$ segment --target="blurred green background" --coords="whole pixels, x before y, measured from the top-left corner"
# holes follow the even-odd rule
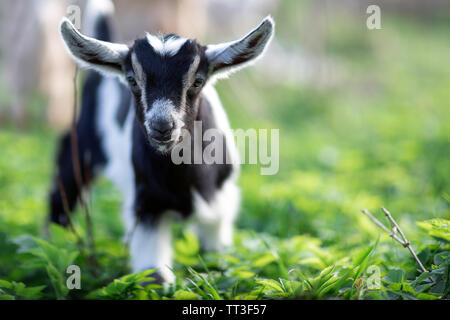
[[[381,206],[388,208],[415,247],[421,250],[435,241],[418,227],[416,222],[436,218],[450,219],[450,8],[439,1],[416,8],[406,1],[378,2],[381,8],[381,30],[367,30],[367,2],[345,1],[340,5],[326,1],[287,1],[274,1],[272,13],[277,24],[276,39],[265,57],[253,67],[218,82],[217,87],[233,128],[280,128],[280,171],[274,176],[260,176],[259,166],[243,165],[240,181],[243,194],[242,209],[237,222],[236,247],[227,256],[206,256],[206,262],[217,282],[218,291],[226,297],[250,292],[257,285],[248,283],[244,271],[251,275],[276,280],[284,275],[283,269],[268,263],[262,267],[251,265],[256,258],[252,254],[276,251],[287,270],[298,269],[308,275],[314,275],[330,265],[352,260],[353,254],[380,240],[371,262],[382,267],[384,275],[395,266],[405,268],[407,274],[417,268],[406,250],[383,234],[359,211],[365,207],[382,219]],[[26,234],[41,236],[47,213],[46,197],[54,167],[53,159],[59,131],[49,126],[43,116],[46,105],[45,99],[36,94],[29,98],[28,124],[19,130],[7,117],[1,122],[0,137],[0,278],[39,285],[46,276],[42,271],[16,267],[27,262],[26,256],[18,254],[17,238]],[[127,272],[125,247],[120,241],[123,234],[120,218],[120,194],[103,178],[92,190],[90,200],[100,263],[104,263],[104,278],[121,276]],[[202,267],[195,252],[182,253],[189,238],[176,226],[177,263],[176,270],[181,278],[190,276],[185,266]],[[78,232],[85,235],[83,214],[76,214],[75,221]],[[219,33],[204,35],[205,40],[220,41],[231,38]],[[0,87],[0,104],[7,107],[8,91]],[[241,23],[242,34],[263,16]],[[89,290],[98,288],[98,283],[91,283]],[[51,289],[45,289],[47,297],[52,296]],[[234,288],[237,278],[244,282]]]

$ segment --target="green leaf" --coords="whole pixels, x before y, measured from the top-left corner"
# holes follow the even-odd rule
[[[31,249],[36,247],[37,246],[36,241],[35,241],[33,236],[29,235],[23,235],[16,237],[11,241],[19,247],[17,251],[18,254],[26,253],[30,252]]]
[[[366,268],[370,257],[375,250],[379,240],[379,237],[376,242],[372,245],[371,245],[367,248],[362,250],[357,254],[353,260],[353,263],[356,268],[357,266],[357,270],[355,275],[354,276],[355,281],[359,278]]]
[[[200,246],[196,236],[191,233],[185,232],[182,238],[175,241],[175,260],[187,266],[193,266],[199,262],[198,257]]]
[[[276,261],[276,259],[272,253],[267,253],[259,257],[255,260],[252,263],[254,267],[260,267],[260,268],[264,267],[269,264],[275,261]]]
[[[450,243],[450,220],[442,219],[431,219],[421,222],[417,222],[417,225],[428,232],[429,235],[444,243]]]
[[[402,283],[404,280],[405,274],[404,270],[398,268],[394,268],[394,269],[389,270],[386,280],[392,283]]]
[[[11,283],[5,280],[0,280],[0,288],[5,288],[10,289],[14,286]]]
[[[48,275],[50,279],[55,292],[56,298],[60,300],[65,298],[67,295],[69,290],[68,289],[62,275],[56,268],[53,264],[49,263],[46,268],[47,272]]]
[[[438,296],[436,295],[424,293],[420,293],[416,295],[418,299],[423,300],[434,300],[438,299]]]
[[[197,300],[201,298],[200,295],[197,294],[189,291],[180,289],[175,292],[174,297],[177,300]]]
[[[284,293],[284,291],[279,282],[276,281],[272,279],[260,279],[255,282],[264,287],[264,291],[272,290],[278,292]]]
[[[433,259],[435,265],[440,265],[444,263],[449,263],[450,261],[450,252],[444,251],[446,252],[442,252],[435,255]]]

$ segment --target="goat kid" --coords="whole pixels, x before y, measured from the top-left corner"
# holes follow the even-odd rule
[[[214,128],[223,133],[224,156],[237,160],[238,155],[233,139],[227,139],[230,129],[228,119],[212,84],[214,80],[250,64],[260,57],[272,38],[274,24],[269,16],[255,29],[239,40],[221,44],[202,46],[192,39],[183,38],[176,35],[158,36],[149,34],[136,40],[131,46],[111,42],[112,36],[110,31],[111,1],[89,1],[95,13],[93,38],[82,34],[65,17],[60,24],[60,32],[70,54],[80,66],[95,70],[89,73],[83,87],[81,113],[76,125],[83,189],[101,172],[111,179],[123,195],[123,218],[129,241],[132,267],[133,271],[157,268],[163,279],[169,283],[175,279],[171,271],[172,255],[170,227],[175,216],[190,218],[204,248],[218,250],[231,244],[233,223],[239,208],[240,195],[236,182],[238,175],[238,160],[216,164],[173,164],[169,152],[182,138],[185,130],[192,133],[194,121],[200,121],[205,130]],[[50,221],[67,226],[69,220],[65,212],[73,210],[81,193],[75,176],[70,133],[62,138],[57,159],[57,168],[50,197]]]

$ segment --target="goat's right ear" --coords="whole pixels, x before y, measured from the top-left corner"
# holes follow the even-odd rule
[[[63,18],[60,25],[60,33],[69,52],[80,66],[86,68],[91,68],[103,73],[109,74],[120,75],[122,74],[122,65],[129,51],[128,45],[118,44],[102,41],[88,37],[80,33],[67,18]]]
[[[261,24],[241,39],[231,42],[213,45],[208,45],[205,52],[210,65],[210,74],[216,77],[225,77],[229,74],[251,64],[261,57],[273,37],[275,24],[272,18],[269,16],[263,20]]]

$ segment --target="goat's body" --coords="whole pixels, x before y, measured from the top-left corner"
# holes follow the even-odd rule
[[[102,75],[90,72],[83,87],[82,108],[76,129],[78,140],[68,133],[63,137],[58,158],[58,168],[50,198],[51,221],[62,224],[69,224],[68,215],[74,208],[83,188],[88,187],[92,179],[102,172],[111,179],[123,194],[123,215],[127,237],[129,241],[133,271],[158,268],[165,281],[174,278],[170,270],[172,258],[170,223],[174,216],[190,218],[204,248],[217,250],[232,243],[232,225],[238,211],[240,197],[236,182],[238,175],[238,154],[226,114],[214,89],[208,82],[248,65],[261,56],[273,34],[273,21],[269,16],[255,29],[240,40],[223,44],[203,46],[193,39],[183,38],[172,34],[164,37],[149,35],[135,40],[132,46],[110,42],[113,38],[109,21],[114,6],[110,0],[90,0],[88,6],[91,18],[86,20],[93,31],[92,38],[82,34],[66,19],[61,20],[60,31],[69,52],[80,65],[99,71]],[[77,140],[77,148],[72,145]],[[120,77],[125,85],[116,78]]]
[[[95,73],[90,73],[84,86],[81,116],[77,124],[79,154],[84,182],[103,172],[123,194],[123,217],[126,231],[130,238],[133,270],[157,267],[163,270],[170,262],[171,251],[168,219],[178,215],[184,218],[191,218],[204,247],[214,249],[230,244],[232,223],[238,211],[239,193],[236,183],[239,167],[229,164],[173,164],[170,154],[161,154],[149,145],[140,125],[136,120],[133,102],[129,89],[114,78],[104,77]],[[213,87],[209,86],[204,91],[199,101],[200,106],[196,120],[201,122],[204,130],[214,128],[219,130],[225,137],[231,133],[227,118]],[[65,136],[59,156],[59,171],[70,209],[74,208],[79,192],[73,172],[72,153],[69,136]],[[51,205],[53,221],[63,223],[66,219],[63,209],[63,199],[60,194],[60,186],[55,181]],[[233,139],[225,139],[226,151],[232,158],[238,156]],[[232,163],[238,163],[235,158]]]

